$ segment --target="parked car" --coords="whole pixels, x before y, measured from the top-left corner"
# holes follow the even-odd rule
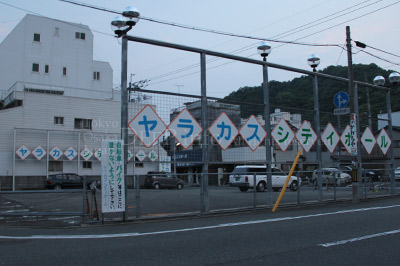
[[[398,181],[400,181],[400,167],[397,167],[394,171],[395,176],[395,180]]]
[[[267,182],[267,171],[266,166],[258,165],[243,165],[241,166],[236,166],[235,168],[229,177],[229,182],[230,186],[234,187],[238,187],[242,192],[246,192],[250,188],[254,188],[254,174],[256,177],[256,189],[261,192],[266,190]],[[287,176],[283,171],[278,168],[271,168],[272,172],[272,190],[277,191],[283,187],[286,180]],[[298,177],[292,176],[288,182],[288,186],[292,191],[296,191],[298,189],[297,178]],[[300,183],[301,185],[301,179],[299,179]]]
[[[378,172],[367,169],[363,169],[363,176],[365,177],[365,181],[368,182],[377,182],[381,181],[382,177],[380,173]],[[341,166],[337,167],[330,167],[332,168],[336,168],[341,171],[350,175],[351,177],[352,173],[352,167],[350,166]],[[360,174],[359,177],[361,177]]]
[[[45,187],[48,189],[52,189],[56,190],[67,189],[71,188],[74,189],[79,189],[83,188],[83,180],[84,180],[83,176],[78,175],[74,173],[60,173],[62,174],[57,174],[49,175],[45,182]],[[87,189],[92,189],[93,185],[94,186],[99,189],[100,185],[100,181],[93,180],[91,179],[87,179]]]
[[[147,173],[144,184],[145,189],[146,188],[152,188],[156,189],[165,188],[176,188],[179,190],[183,189],[184,185],[183,180],[178,178],[172,174],[171,173],[159,172],[152,172],[152,171]]]
[[[345,185],[352,182],[352,178],[351,175],[335,168],[322,168],[321,170],[321,174],[322,184],[329,184],[333,185],[335,180],[336,180],[336,185],[338,186]],[[317,170],[315,170],[312,177],[312,181],[315,186],[318,184],[317,175]]]

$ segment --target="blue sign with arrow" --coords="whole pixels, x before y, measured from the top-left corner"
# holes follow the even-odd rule
[[[344,108],[348,106],[349,102],[349,95],[345,92],[341,91],[337,93],[336,93],[334,97],[334,105],[338,108]]]

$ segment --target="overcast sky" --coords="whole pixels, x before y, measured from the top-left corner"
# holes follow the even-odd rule
[[[199,1],[177,0],[140,0],[136,1],[118,0],[80,0],[85,3],[114,10],[122,10],[128,6],[135,6],[144,17],[226,32],[278,40],[323,44],[335,44],[344,45],[346,38],[345,27],[351,26],[352,39],[400,56],[400,24],[399,13],[400,1],[390,0],[334,0],[310,0],[306,1],[284,0],[276,1],[254,0],[247,1],[225,0],[205,0]],[[114,88],[120,85],[121,46],[119,40],[113,37],[110,23],[115,14],[70,4],[56,0],[0,0],[0,41],[2,41],[21,19],[29,12],[57,19],[88,25],[94,34],[94,60],[109,62],[114,72]],[[129,42],[128,83],[132,74],[132,81],[150,80],[146,89],[188,93],[200,95],[199,55],[175,50]],[[256,59],[262,59],[255,50],[260,41],[219,35],[174,27],[141,20],[128,34],[137,36],[239,55]],[[207,86],[208,96],[223,97],[243,86],[259,86],[262,81],[262,67],[207,56]],[[341,48],[292,45],[284,45],[271,41],[272,51],[268,58],[270,62],[309,70],[306,60],[310,54],[315,53],[321,57],[320,70],[330,65],[347,65],[347,54]],[[375,63],[386,69],[400,71],[400,58],[368,48],[364,50],[391,62],[383,61],[359,51],[354,47],[353,63]],[[269,80],[288,81],[299,75],[293,73],[269,68]]]

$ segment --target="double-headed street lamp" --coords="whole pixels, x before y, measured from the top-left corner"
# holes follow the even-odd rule
[[[133,26],[135,26],[139,19],[140,13],[136,8],[132,7],[126,7],[122,13],[122,16],[118,16],[113,19],[111,23],[114,31],[118,38],[121,38],[122,42],[121,63],[121,139],[123,140],[124,168],[125,195],[125,201],[126,203],[127,191],[127,181],[126,174],[127,176],[128,142],[128,102],[127,79],[127,40],[126,35],[128,31],[132,29]],[[125,210],[123,219],[126,220],[127,204],[125,204]]]
[[[390,95],[390,91],[389,89],[386,93],[387,111],[387,117],[389,136],[390,139],[393,140],[392,125],[391,104]],[[394,195],[396,190],[395,182],[394,169],[394,157],[392,145],[389,150],[390,164],[391,187],[391,194]],[[396,85],[400,82],[400,74],[396,72],[394,72],[389,75],[389,80],[391,84]],[[385,78],[382,76],[376,76],[373,81],[374,84],[378,86],[383,86],[385,83]]]
[[[272,140],[271,136],[270,113],[269,95],[268,76],[268,67],[266,57],[271,53],[271,47],[266,41],[262,41],[257,48],[257,52],[262,56],[265,63],[263,66],[263,85],[262,83],[264,98],[264,115],[265,123],[264,127],[267,133],[266,142],[266,156],[267,178],[267,188],[268,194],[267,203],[268,205],[272,204],[272,195],[271,197],[272,190],[272,186],[271,163],[272,160],[271,155],[271,148]]]

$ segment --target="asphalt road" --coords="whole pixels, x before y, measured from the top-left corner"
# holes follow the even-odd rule
[[[14,227],[0,227],[0,265],[399,265],[400,257],[400,198],[397,197],[354,204],[281,210],[275,213],[267,212],[171,221],[94,226],[64,229],[41,229]]]

